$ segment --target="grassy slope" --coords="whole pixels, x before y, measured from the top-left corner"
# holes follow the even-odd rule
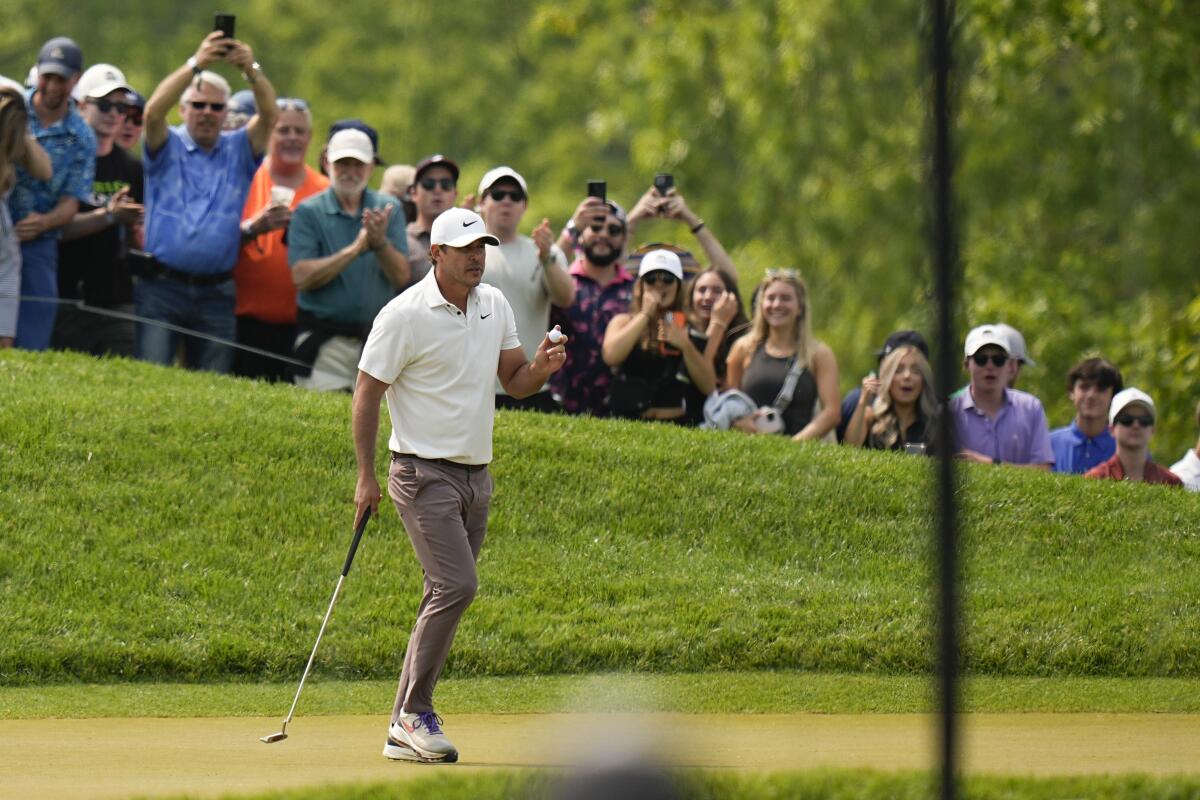
[[[461,627],[447,674],[457,676],[588,672],[786,669],[907,675],[928,669],[931,637],[927,555],[931,524],[927,466],[919,459],[648,425],[508,413],[497,417],[493,521],[480,565],[482,592]],[[63,680],[291,680],[303,666],[348,545],[353,472],[348,398],[72,355],[0,353],[0,515],[5,541],[0,560],[0,685]],[[962,492],[967,546],[968,668],[980,675],[1200,676],[1199,497],[1152,487],[1100,484],[1009,469],[965,469]],[[319,671],[326,677],[394,677],[420,588],[418,571],[396,514],[389,509],[370,529],[324,642]]]
[[[601,675],[449,678],[438,684],[438,709],[447,715],[570,712],[793,713],[833,714],[928,713],[933,710],[931,679],[923,676],[847,675],[760,671],[743,673],[605,674]],[[261,716],[283,715],[296,690],[295,680],[288,683],[215,683],[191,684],[119,683],[0,687],[0,719]],[[1189,679],[1137,678],[1058,678],[980,677],[965,681],[961,709],[966,712],[1200,713],[1200,681]],[[377,715],[390,708],[395,692],[395,679],[367,681],[308,681],[296,713],[301,716],[356,714]]]

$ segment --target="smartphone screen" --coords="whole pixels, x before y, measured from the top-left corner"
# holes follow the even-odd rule
[[[654,179],[654,185],[660,195],[665,196],[674,186],[674,182],[673,175],[666,173],[658,173]]]
[[[606,181],[600,180],[589,180],[587,184],[587,197],[597,197],[603,201],[607,201],[606,194]]]

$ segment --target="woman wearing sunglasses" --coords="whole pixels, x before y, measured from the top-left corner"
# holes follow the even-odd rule
[[[610,393],[610,410],[614,416],[687,422],[702,408],[703,398],[713,391],[715,380],[712,366],[689,336],[682,310],[682,266],[677,255],[669,250],[654,250],[643,256],[628,312],[615,315],[607,327],[602,346],[602,358],[614,370]]]
[[[930,365],[921,351],[913,345],[904,345],[893,350],[881,361],[879,378],[869,374],[863,381],[858,403],[846,429],[844,443],[871,449],[900,450],[924,454],[933,452],[929,446],[934,429],[933,419],[936,409]]]
[[[813,337],[805,282],[794,269],[768,270],[755,293],[754,313],[749,333],[733,343],[727,362],[727,382],[750,396],[759,407],[759,411],[734,423],[734,427],[747,432],[771,431],[784,433],[798,441],[823,438],[833,430],[840,418],[840,399],[837,361],[830,348]],[[774,409],[782,419],[782,426],[762,424],[773,415],[768,409]],[[791,385],[790,399],[785,398],[785,388]]]

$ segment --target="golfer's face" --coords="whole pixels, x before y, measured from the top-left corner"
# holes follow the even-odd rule
[[[485,260],[485,242],[481,239],[463,247],[453,247],[439,244],[440,254],[436,269],[440,277],[453,283],[470,288],[478,286],[482,278]]]

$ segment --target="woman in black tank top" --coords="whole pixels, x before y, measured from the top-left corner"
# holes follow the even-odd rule
[[[615,372],[610,388],[610,408],[615,415],[635,418],[669,420],[685,423],[695,418],[688,401],[706,396],[713,391],[715,383],[712,367],[689,336],[682,310],[682,267],[677,254],[666,250],[653,250],[643,256],[628,313],[616,314],[607,326],[602,346],[602,358]]]
[[[735,427],[748,432],[758,432],[762,406],[775,406],[793,365],[800,371],[790,401],[782,410],[783,432],[797,440],[821,439],[831,432],[840,418],[840,398],[836,358],[828,347],[812,337],[806,285],[794,270],[769,270],[755,293],[755,310],[749,333],[735,342],[727,360],[727,383],[747,393],[760,407],[758,414],[736,422]]]

